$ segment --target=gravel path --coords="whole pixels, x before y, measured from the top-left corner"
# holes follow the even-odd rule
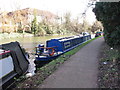
[[[99,38],[86,45],[86,46],[81,49],[74,55],[69,58],[71,59],[67,61],[62,65],[60,66],[58,70],[57,70],[44,81],[43,84],[38,86],[38,88],[96,88],[98,87],[97,83],[98,65],[98,58],[100,51],[100,49],[104,41],[103,37]]]

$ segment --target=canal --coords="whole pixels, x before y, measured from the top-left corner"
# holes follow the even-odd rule
[[[45,36],[33,37],[23,37],[25,38],[21,37],[17,38],[19,37],[15,38],[11,38],[3,39],[0,40],[0,45],[6,43],[17,41],[18,41],[23,48],[25,48],[25,50],[29,53],[34,53],[35,48],[38,44],[43,43],[44,45],[46,41],[52,39],[53,38],[57,38],[69,36],[73,36],[71,35],[53,35],[49,36]]]

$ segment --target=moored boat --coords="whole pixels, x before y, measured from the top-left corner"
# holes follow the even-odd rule
[[[20,46],[21,45],[17,42],[13,42],[9,43],[0,45],[0,86],[2,89],[6,89],[7,88],[15,81],[14,78],[17,78],[24,74],[26,74],[28,72],[29,62],[24,52]]]
[[[88,40],[92,39],[91,38],[91,35],[83,36],[77,35],[75,36],[67,37],[63,38],[53,39],[46,41],[46,48],[43,44],[39,44],[36,48],[36,54],[35,54],[36,56],[35,61],[39,63],[39,62],[43,62],[52,60],[63,54],[68,51],[69,51],[74,48],[80,45]]]

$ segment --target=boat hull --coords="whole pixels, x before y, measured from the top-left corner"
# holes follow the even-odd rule
[[[55,56],[42,57],[36,57],[35,60],[37,63],[40,62],[45,62],[50,61],[57,58],[58,57],[63,54],[77,47],[83,43],[81,43],[77,45],[66,50],[60,54],[59,54]],[[87,41],[83,42],[84,43]]]
[[[91,35],[89,35],[87,36],[79,37],[81,36],[68,37],[64,38],[60,39],[62,38],[58,39],[54,39],[48,40],[46,45],[48,46],[46,47],[56,47],[54,48],[56,52],[62,52],[59,54],[51,56],[41,57],[42,55],[39,56],[39,55],[36,56],[35,61],[38,62],[43,62],[50,61],[57,58],[58,57],[63,54],[71,50],[85,42],[91,39]]]

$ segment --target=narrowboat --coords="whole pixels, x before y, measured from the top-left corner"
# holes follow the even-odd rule
[[[15,80],[14,81],[15,76],[17,78],[22,75],[28,72],[29,62],[24,52],[20,46],[21,45],[17,42],[13,42],[9,43],[0,45],[0,85],[1,89],[5,89],[9,87]]]
[[[36,48],[36,52],[35,56],[36,54],[35,61],[37,63],[42,62],[49,61],[56,58],[66,52],[69,51],[74,48],[80,45],[88,40],[92,39],[91,38],[91,35],[81,36],[82,35],[77,35],[75,36],[67,37],[55,39],[53,39],[46,41],[46,48],[45,45],[41,44],[39,44]]]

